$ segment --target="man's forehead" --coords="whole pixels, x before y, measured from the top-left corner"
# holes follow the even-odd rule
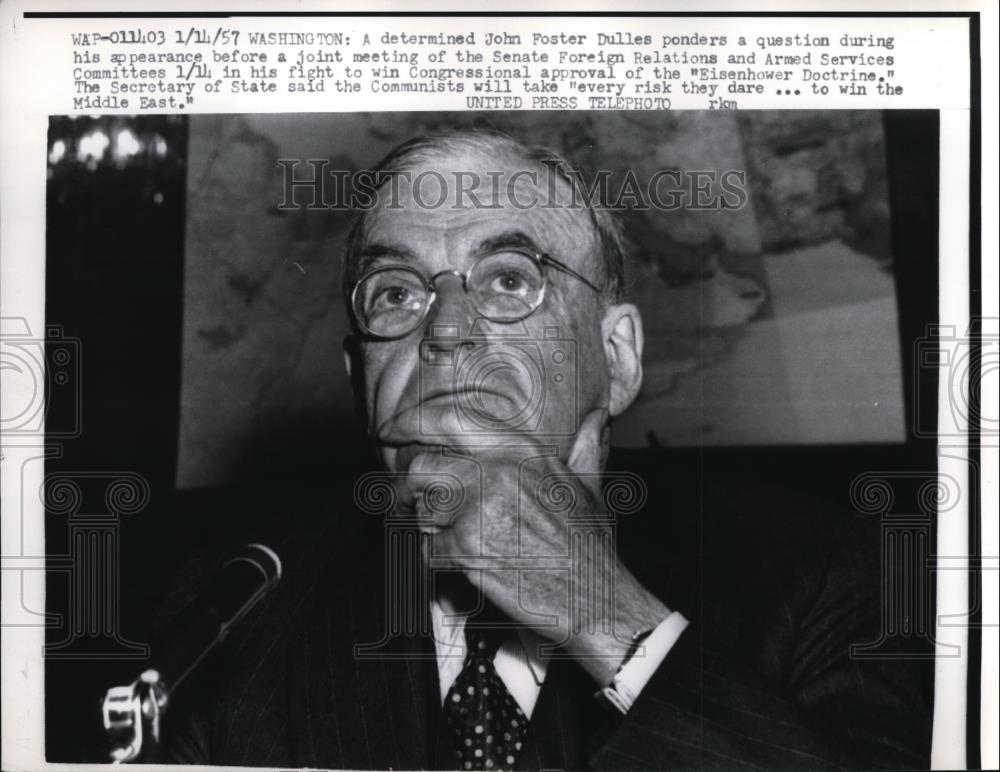
[[[402,170],[379,190],[377,203],[366,216],[364,241],[382,240],[390,231],[397,238],[408,233],[414,236],[437,233],[443,238],[483,239],[492,230],[507,232],[518,231],[531,235],[543,251],[551,251],[562,245],[576,252],[593,247],[591,222],[581,197],[575,196],[572,185],[549,167],[531,160],[474,153],[436,155]]]
[[[463,152],[450,152],[440,151],[429,154],[421,160],[405,167],[400,186],[403,191],[421,194],[426,200],[428,192],[439,192],[443,184],[451,194],[451,203],[455,202],[455,193],[465,191],[470,199],[472,193],[485,203],[502,206],[512,203],[512,194],[517,194],[523,204],[525,194],[531,194],[548,207],[564,206],[569,209],[573,204],[573,189],[569,182],[549,166],[533,159],[516,156],[508,152],[491,153],[483,150],[471,150]]]

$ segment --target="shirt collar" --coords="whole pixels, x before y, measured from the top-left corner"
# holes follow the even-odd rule
[[[465,657],[464,625],[470,613],[456,609],[454,601],[449,595],[443,593],[431,600],[431,614],[434,638],[439,652],[444,651],[446,656]],[[550,657],[540,651],[548,641],[528,627],[517,627],[517,636],[505,641],[501,647],[500,652],[519,660],[528,666],[537,685],[542,686]]]

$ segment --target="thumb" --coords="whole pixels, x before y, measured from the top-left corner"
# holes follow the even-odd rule
[[[608,416],[608,411],[602,407],[589,412],[581,423],[580,427],[568,456],[567,465],[572,472],[582,475],[599,474],[602,470],[606,440],[605,432],[607,428]]]

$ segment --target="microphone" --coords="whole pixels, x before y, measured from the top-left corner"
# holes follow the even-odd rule
[[[210,652],[227,637],[230,630],[281,580],[281,561],[274,551],[262,544],[249,544],[227,561],[206,589],[178,618],[162,641],[155,646],[152,667],[158,674],[158,681],[171,691],[177,688],[197,667]]]
[[[198,667],[229,633],[280,581],[282,568],[280,558],[273,550],[263,544],[249,544],[225,563],[205,590],[178,618],[162,641],[155,646],[152,662],[131,685],[109,688],[103,703],[104,730],[117,737],[126,736],[110,753],[115,763],[134,760],[144,751],[143,744],[147,734],[152,735],[154,746],[159,740],[159,719],[168,707],[171,695]]]

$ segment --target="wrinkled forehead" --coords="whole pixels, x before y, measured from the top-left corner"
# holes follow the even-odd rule
[[[518,231],[528,234],[542,252],[579,262],[589,260],[596,247],[595,235],[582,196],[575,193],[573,186],[552,167],[527,159],[476,152],[450,154],[441,152],[429,154],[395,172],[378,190],[374,206],[364,215],[362,245],[387,238],[400,239],[438,238],[451,244],[484,237],[491,231]]]

